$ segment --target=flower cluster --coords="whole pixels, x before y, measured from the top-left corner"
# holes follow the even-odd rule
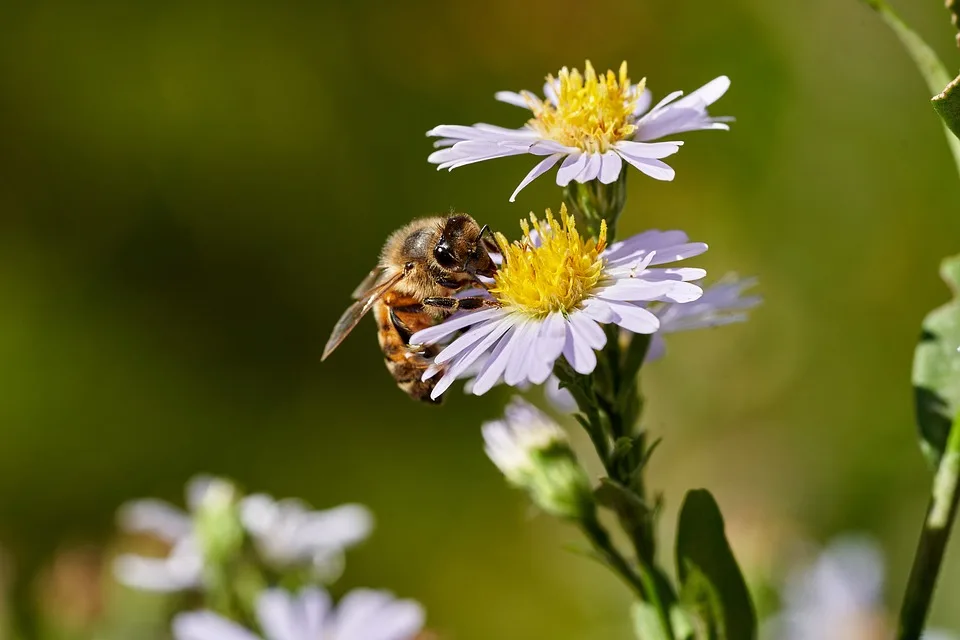
[[[173,640],[413,640],[423,629],[425,614],[422,606],[411,600],[399,600],[387,591],[356,589],[346,594],[336,605],[322,584],[336,580],[343,566],[343,551],[367,538],[373,526],[372,514],[362,505],[349,504],[318,512],[297,499],[276,500],[265,494],[241,495],[235,485],[221,478],[199,476],[187,485],[187,512],[159,500],[139,500],[123,506],[119,512],[120,526],[128,532],[152,535],[168,543],[172,549],[166,558],[152,558],[129,554],[119,555],[114,566],[118,580],[134,588],[165,592],[191,589],[200,593],[208,609],[180,613],[173,619]],[[291,592],[279,585],[300,585],[299,591]]]

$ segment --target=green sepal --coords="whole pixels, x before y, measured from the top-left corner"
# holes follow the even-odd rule
[[[960,138],[960,76],[950,82],[942,92],[932,98],[932,104],[934,109],[954,135]]]
[[[954,296],[952,300],[930,312],[923,321],[921,337],[915,351],[912,376],[916,405],[916,418],[920,434],[922,451],[933,464],[937,464],[942,456],[953,419],[960,410],[960,354],[957,350],[960,345],[960,255],[944,259],[939,272]]]
[[[706,489],[697,489],[687,493],[680,511],[676,544],[677,569],[682,593],[692,600],[685,603],[694,608],[708,628],[715,629],[717,635],[707,636],[721,640],[754,640],[757,632],[756,614],[744,579],[726,537],[723,517],[715,500]]]

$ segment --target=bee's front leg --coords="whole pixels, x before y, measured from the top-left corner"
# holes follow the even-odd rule
[[[473,310],[483,308],[492,308],[501,306],[498,302],[490,298],[479,296],[471,296],[462,298],[446,297],[428,297],[423,300],[423,305],[443,309],[448,311],[469,310]]]

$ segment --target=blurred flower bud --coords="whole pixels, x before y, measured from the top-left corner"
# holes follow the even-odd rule
[[[519,397],[515,397],[506,408],[504,419],[486,423],[482,427],[486,453],[512,484],[527,491],[536,505],[552,515],[577,520],[592,516],[594,506],[591,488],[587,475],[576,459],[564,432],[553,420]]]
[[[245,534],[238,507],[240,495],[238,489],[229,481],[218,478],[207,478],[202,484],[195,514],[195,527],[202,555],[206,565],[224,565],[240,555],[243,548]]]

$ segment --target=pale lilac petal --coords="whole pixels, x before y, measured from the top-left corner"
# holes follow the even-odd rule
[[[526,322],[519,327],[517,336],[518,344],[517,350],[508,363],[504,375],[504,382],[511,386],[515,386],[527,379],[528,366],[535,343],[536,335],[539,329],[539,323],[531,320]]]
[[[355,589],[346,595],[339,604],[336,619],[329,629],[326,637],[337,640],[411,640],[421,630],[424,623],[425,615],[421,605],[409,600],[397,600],[388,592],[365,589]]]
[[[536,339],[535,354],[538,359],[552,363],[560,355],[565,339],[566,328],[562,314],[558,313],[551,313],[541,322],[539,334]]]
[[[663,325],[661,321],[661,328],[651,336],[651,340],[644,358],[644,362],[652,362],[663,357],[666,352],[666,342],[662,334],[663,330]]]
[[[651,334],[657,331],[660,325],[659,320],[655,315],[646,309],[628,303],[620,302],[608,302],[612,311],[617,317],[616,324],[632,332],[642,334]]]
[[[438,170],[446,169],[450,170],[471,164],[501,157],[507,157],[526,153],[526,148],[513,147],[495,142],[479,141],[462,141],[449,148],[439,150],[432,153],[428,156],[428,162],[438,164]]]
[[[258,636],[234,622],[224,618],[210,611],[198,611],[194,612],[181,613],[174,618],[172,625],[174,640],[261,640]]]
[[[579,310],[572,313],[568,316],[568,323],[574,326],[578,333],[592,349],[597,350],[601,349],[605,346],[607,339],[606,335],[601,327],[588,315]]]
[[[598,153],[586,153],[587,161],[582,171],[575,178],[576,182],[585,183],[595,179],[596,179],[600,172],[601,168],[603,155]]]
[[[434,344],[464,328],[488,320],[505,315],[507,311],[499,308],[482,310],[464,315],[458,318],[453,318],[432,327],[427,328],[413,334],[410,339],[410,344],[416,345],[429,344]]]
[[[611,311],[610,306],[603,301],[595,298],[588,298],[584,303],[583,307],[583,312],[591,318],[600,323],[606,324],[613,323],[617,316]]]
[[[520,93],[509,91],[500,91],[495,94],[495,99],[501,102],[515,106],[528,109],[530,108],[527,99]]]
[[[616,181],[619,177],[622,166],[622,161],[620,155],[611,150],[604,153],[602,157],[602,164],[599,175],[600,182],[604,184],[610,184]]]
[[[646,175],[652,178],[663,181],[672,181],[675,177],[675,171],[666,164],[659,160],[653,159],[635,159],[621,153],[622,157],[630,164]]]
[[[565,187],[578,175],[583,171],[588,159],[588,155],[580,152],[576,152],[566,157],[557,173],[556,183],[558,186]]]
[[[577,330],[574,324],[568,320],[566,323],[566,332],[565,341],[562,353],[566,360],[575,371],[583,375],[591,373],[596,366],[597,361],[595,352],[590,346],[587,341]]]
[[[474,326],[471,330],[464,333],[448,345],[435,357],[434,362],[439,365],[442,365],[457,357],[463,352],[471,348],[497,329],[504,320],[498,318],[486,322],[480,325]]]
[[[507,317],[496,323],[492,331],[476,344],[464,352],[460,357],[455,360],[441,378],[431,393],[431,398],[436,399],[451,386],[470,365],[487,352],[490,347],[508,330],[513,326],[514,321]]]
[[[518,193],[535,179],[553,167],[564,155],[557,153],[547,157],[536,165],[521,182],[510,197],[509,201],[514,202]]]
[[[657,249],[656,254],[650,264],[657,265],[682,260],[699,255],[707,251],[708,245],[701,242],[694,242]]]
[[[511,359],[515,357],[520,345],[518,338],[524,334],[522,330],[526,323],[514,327],[502,338],[479,374],[474,380],[472,391],[474,395],[482,395],[491,389],[501,377]]]
[[[355,545],[369,537],[374,525],[373,513],[366,507],[359,504],[344,504],[330,509],[306,512],[304,521],[299,528],[299,537],[313,547],[341,549]]]
[[[313,640],[322,637],[323,628],[331,607],[330,597],[326,592],[313,588],[302,591],[300,595],[296,596],[282,589],[271,589],[264,592],[259,598],[256,605],[258,620],[268,640]]]
[[[661,159],[677,153],[684,142],[678,141],[651,143],[643,142],[621,141],[613,146],[625,159]]]
[[[706,270],[701,268],[683,267],[684,268],[646,269],[643,275],[644,279],[652,281],[663,280],[676,280],[689,281],[703,279],[706,275]]]
[[[649,89],[645,88],[638,99],[633,114],[636,118],[647,112],[652,102],[652,93]]]
[[[727,91],[732,83],[727,76],[719,76],[691,93],[677,102],[674,106],[685,106],[696,104],[711,105],[722,97]]]
[[[152,499],[144,499],[130,502],[122,506],[118,511],[118,523],[121,529],[133,533],[149,533],[171,543],[190,533],[192,526],[190,517],[182,510],[164,501]]]
[[[609,260],[614,260],[623,256],[630,255],[640,252],[645,252],[688,242],[687,234],[678,230],[667,231],[651,230],[614,243],[603,255]]]

